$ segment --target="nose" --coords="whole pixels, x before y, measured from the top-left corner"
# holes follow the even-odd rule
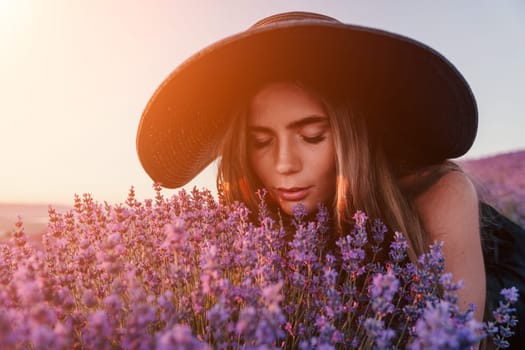
[[[298,151],[291,142],[284,141],[280,142],[276,150],[275,159],[275,169],[277,173],[285,175],[295,173],[300,171],[302,167],[302,162]]]

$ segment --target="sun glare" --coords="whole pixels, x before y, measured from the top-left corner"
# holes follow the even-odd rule
[[[0,34],[4,35],[7,34],[13,34],[17,32],[23,24],[24,18],[28,16],[31,6],[31,0],[0,0]]]
[[[17,1],[15,0],[0,0],[0,15],[2,19],[2,20],[7,19],[8,19],[16,7]],[[1,23],[5,23],[3,20]]]

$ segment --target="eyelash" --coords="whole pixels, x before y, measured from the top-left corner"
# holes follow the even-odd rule
[[[326,138],[324,134],[324,133],[319,135],[311,137],[303,136],[300,137],[306,142],[310,144],[317,144],[321,142]],[[271,138],[266,140],[262,141],[255,139],[252,140],[252,146],[257,149],[260,149],[265,147],[271,143],[272,139]]]
[[[321,142],[326,139],[324,134],[321,134],[313,137],[310,137],[302,136],[302,139],[306,142],[312,144],[316,144]]]

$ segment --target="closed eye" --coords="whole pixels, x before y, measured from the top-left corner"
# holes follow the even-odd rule
[[[258,149],[263,148],[270,144],[272,140],[271,138],[257,139],[259,138],[252,138],[250,141],[250,145],[255,148]]]
[[[308,143],[315,144],[319,143],[326,139],[326,137],[324,134],[324,133],[319,135],[311,137],[303,136],[302,137],[303,140]]]

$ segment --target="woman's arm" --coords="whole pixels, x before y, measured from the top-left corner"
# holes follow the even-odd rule
[[[478,199],[476,191],[472,183],[465,174],[459,171],[450,171],[442,177],[428,189],[415,199],[415,205],[421,220],[424,229],[429,235],[430,241],[444,241],[443,250],[445,258],[446,270],[452,273],[454,280],[464,280],[464,286],[459,292],[459,306],[464,309],[471,303],[476,304],[475,319],[482,321],[485,302],[485,273],[480,238]]]

